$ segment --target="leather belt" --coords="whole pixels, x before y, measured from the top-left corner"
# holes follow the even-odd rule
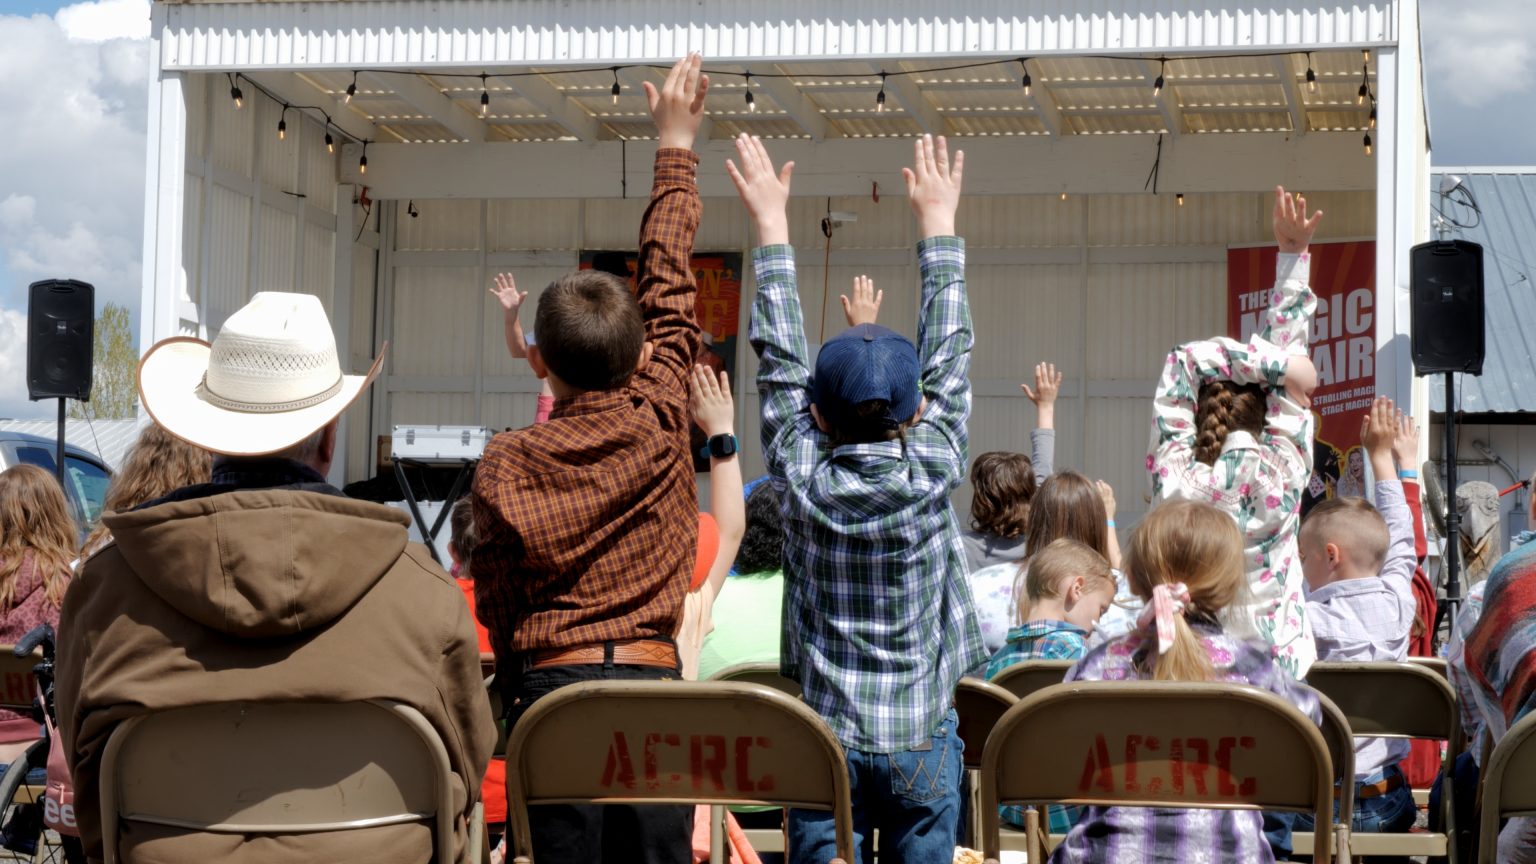
[[[1357,783],[1356,798],[1361,799],[1375,798],[1389,793],[1405,785],[1404,775],[1399,772],[1395,772],[1377,782],[1369,784]]]
[[[677,670],[679,666],[677,652],[673,643],[656,640],[633,640],[612,643],[612,662],[617,665],[642,666]],[[571,648],[551,649],[532,652],[528,669],[536,669],[554,666],[603,664],[608,661],[605,643]]]

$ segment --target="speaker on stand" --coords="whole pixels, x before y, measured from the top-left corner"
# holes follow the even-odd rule
[[[1411,309],[1411,352],[1417,375],[1443,373],[1445,377],[1444,440],[1447,489],[1453,494],[1457,486],[1455,373],[1481,375],[1485,354],[1484,280],[1482,246],[1471,241],[1442,239],[1413,246],[1410,253]],[[1442,620],[1454,621],[1455,608],[1462,602],[1459,568],[1460,515],[1454,506],[1446,507],[1445,534],[1446,599],[1438,610],[1433,633],[1438,633]]]
[[[60,484],[64,484],[65,399],[88,401],[92,387],[94,340],[94,289],[92,285],[76,280],[45,280],[30,284],[29,288],[27,374],[29,398],[34,401],[46,398],[58,398],[58,421],[56,471]]]

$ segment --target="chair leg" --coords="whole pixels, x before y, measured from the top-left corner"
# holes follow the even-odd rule
[[[722,805],[711,805],[709,809],[710,829],[710,864],[728,864],[726,855],[725,842],[726,835],[725,820],[726,808]]]

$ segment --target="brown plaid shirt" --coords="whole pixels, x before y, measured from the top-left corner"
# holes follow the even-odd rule
[[[488,629],[496,655],[673,634],[693,569],[698,523],[697,495],[689,445],[688,375],[701,342],[694,312],[696,289],[690,258],[702,208],[696,185],[696,155],[689,150],[663,149],[656,156],[652,198],[640,231],[637,292],[653,354],[648,364],[621,389],[589,392],[557,402],[548,423],[495,436],[483,454],[473,485],[476,524],[481,538],[471,560],[478,616]]]

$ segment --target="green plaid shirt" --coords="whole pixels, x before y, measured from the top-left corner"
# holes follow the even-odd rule
[[[967,584],[965,559],[949,495],[962,481],[968,460],[967,423],[972,402],[968,374],[973,335],[964,282],[964,243],[959,237],[936,237],[918,244],[922,281],[918,350],[922,365],[921,386],[928,403],[920,422],[905,432],[905,440],[832,447],[810,416],[810,373],[792,247],[778,244],[753,250],[757,289],[749,335],[760,362],[758,375],[764,454],[770,478],[781,494],[785,523],[785,591],[782,663],[784,673],[800,681],[806,698],[846,747],[876,754],[912,750],[928,742],[950,708],[958,678],[987,659]]]

